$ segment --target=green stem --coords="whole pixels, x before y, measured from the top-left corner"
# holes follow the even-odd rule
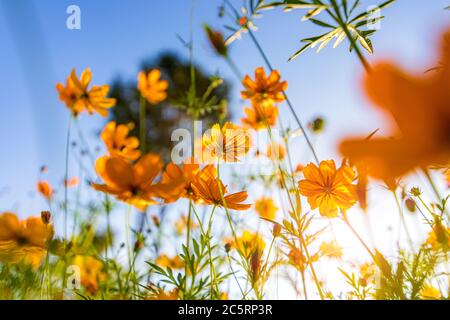
[[[284,91],[283,90],[283,94],[287,104],[297,124],[306,140],[307,144],[313,155],[315,162],[316,162],[318,166],[320,162],[313,145],[309,137],[307,132],[301,123],[301,122],[295,111],[295,110],[286,92]],[[264,51],[257,40],[250,28],[247,28],[250,36],[264,60],[270,71],[274,70],[271,64]]]

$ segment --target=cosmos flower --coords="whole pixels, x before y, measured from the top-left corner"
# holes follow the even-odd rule
[[[13,263],[23,262],[30,264],[34,267],[38,266],[42,258],[45,254],[48,241],[53,237],[53,226],[42,221],[41,217],[30,217],[25,220],[19,220],[15,213],[5,212],[0,215],[0,262]]]
[[[53,190],[49,183],[45,181],[38,181],[37,184],[37,191],[45,198],[49,201],[52,199],[53,195]]]
[[[104,117],[108,116],[108,109],[112,107],[116,104],[116,100],[112,98],[106,98],[109,91],[109,85],[94,86],[90,89],[88,88],[92,78],[92,73],[89,68],[83,71],[80,80],[77,76],[74,68],[66,82],[66,86],[60,83],[55,86],[59,93],[59,97],[72,112],[76,116],[83,111],[87,111],[90,115],[94,113],[94,111]]]
[[[268,197],[263,197],[255,201],[254,207],[256,212],[257,212],[260,217],[272,220],[275,219],[276,213],[278,210],[278,208],[272,198]]]
[[[106,184],[100,184],[92,183],[92,186],[97,190],[114,195],[120,200],[132,205],[140,210],[144,210],[148,206],[157,203],[153,197],[157,194],[162,196],[166,193],[169,198],[171,191],[177,192],[178,186],[157,183],[154,181],[161,171],[163,165],[159,156],[155,154],[146,154],[133,164],[119,157],[111,157],[105,156],[97,159],[95,167],[97,173]]]
[[[211,169],[201,175],[197,175],[191,185],[194,192],[204,204],[215,205],[234,210],[247,210],[252,205],[240,203],[247,199],[248,195],[246,191],[242,191],[227,195],[227,186],[224,186],[221,180],[216,177],[216,170]]]
[[[241,91],[241,95],[244,100],[247,99],[251,100],[253,105],[258,105],[262,107],[272,106],[275,103],[281,102],[285,100],[285,96],[283,92],[287,89],[287,82],[285,81],[281,82],[279,72],[275,70],[270,73],[269,77],[267,77],[264,68],[260,67],[255,70],[255,78],[253,81],[247,74],[243,79],[242,83],[245,89],[244,91]]]
[[[115,156],[121,157],[127,160],[135,160],[140,157],[141,153],[137,148],[139,147],[139,142],[138,138],[134,137],[129,137],[129,126],[121,124],[117,125],[115,121],[111,121],[106,125],[101,134],[101,138],[105,144],[107,148],[110,155]]]
[[[247,117],[242,118],[241,121],[244,126],[255,130],[259,130],[267,128],[267,126],[271,126],[271,127],[275,126],[278,115],[278,109],[276,106],[272,105],[263,106],[259,105],[253,105],[249,108],[244,108],[244,111]]]
[[[345,211],[351,207],[356,203],[357,198],[355,185],[351,184],[355,177],[355,174],[351,167],[344,165],[337,170],[333,160],[321,161],[319,168],[313,163],[308,164],[303,170],[305,179],[300,181],[298,185],[300,193],[307,198],[311,209],[319,208],[320,215],[328,217],[336,217],[338,214],[338,209]]]
[[[184,262],[180,258],[178,255],[171,258],[165,254],[163,254],[158,257],[157,258],[155,262],[158,266],[163,267],[169,267],[172,269],[180,269],[184,267]]]
[[[265,247],[265,243],[262,237],[258,233],[254,233],[250,231],[244,230],[241,236],[237,237],[237,239],[235,242],[234,240],[230,241],[232,247],[238,250],[246,259],[250,259],[255,253],[260,257],[262,257]]]
[[[99,288],[99,282],[106,280],[106,275],[103,271],[103,263],[99,260],[91,256],[76,255],[73,259],[73,264],[80,268],[80,279],[81,283],[86,289],[90,294],[94,295],[98,292]]]
[[[404,175],[418,167],[423,167],[446,164],[450,156],[450,89],[450,31],[444,35],[441,55],[442,67],[425,75],[415,76],[401,70],[391,62],[382,62],[375,65],[371,73],[367,74],[364,80],[364,88],[371,102],[391,118],[393,138],[386,137],[366,139],[350,138],[343,141],[340,146],[341,153],[355,162],[363,163],[369,175],[378,179],[391,180]]]
[[[213,125],[212,128],[204,133],[202,139],[202,158],[204,162],[217,163],[217,161],[234,162],[238,162],[240,157],[242,157],[246,155],[250,149],[251,143],[250,135],[248,134],[247,130],[231,123],[232,122],[226,122],[222,127],[218,124]]]
[[[141,94],[150,104],[155,105],[163,101],[167,98],[168,81],[160,79],[162,73],[157,69],[153,69],[146,74],[144,71],[141,71],[138,76],[138,89]]]

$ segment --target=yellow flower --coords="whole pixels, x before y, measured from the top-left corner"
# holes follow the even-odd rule
[[[17,263],[22,261],[35,267],[39,265],[46,251],[47,243],[53,236],[53,226],[49,224],[45,224],[40,217],[30,217],[25,220],[19,220],[15,214],[8,212],[0,214],[0,261],[8,263]]]
[[[163,267],[169,267],[172,269],[180,269],[184,267],[184,262],[180,258],[178,255],[173,257],[173,258],[168,257],[166,254],[162,254],[155,261],[158,266]]]
[[[252,128],[256,130],[265,129],[269,126],[275,126],[278,115],[278,109],[276,106],[272,105],[263,106],[257,105],[252,104],[252,108],[244,108],[244,110],[246,117],[241,119],[242,124],[248,128]]]
[[[89,69],[84,70],[80,80],[77,76],[74,68],[66,82],[66,86],[60,83],[55,86],[59,93],[59,97],[72,112],[75,116],[86,110],[89,114],[93,114],[95,111],[105,117],[108,115],[108,109],[114,106],[116,102],[116,100],[112,98],[106,98],[109,91],[109,85],[94,86],[90,89],[88,89],[92,76],[91,70]]]
[[[360,264],[359,269],[360,276],[359,283],[364,287],[365,287],[369,284],[374,284],[376,279],[377,266],[373,263],[365,263],[361,265]]]
[[[300,250],[296,248],[292,248],[289,252],[288,255],[289,263],[296,268],[301,271],[304,271],[307,261],[306,257],[304,256]]]
[[[354,179],[355,174],[351,167],[344,165],[337,170],[333,160],[321,161],[319,168],[313,163],[308,164],[303,170],[305,179],[300,181],[298,186],[300,193],[308,199],[311,209],[319,208],[320,215],[328,217],[336,217],[338,214],[338,209],[344,211],[350,208],[356,203],[357,197],[355,186],[351,184]]]
[[[90,294],[95,295],[98,291],[100,282],[106,280],[106,275],[103,271],[103,263],[99,260],[93,257],[89,256],[78,255],[73,258],[73,264],[76,265],[80,268],[80,279],[81,283],[86,289]]]
[[[250,99],[254,105],[269,106],[284,101],[285,97],[283,91],[287,90],[287,81],[280,82],[280,76],[279,72],[275,70],[270,73],[269,77],[267,77],[264,68],[260,67],[255,70],[255,80],[252,80],[247,74],[243,79],[242,83],[246,90],[240,92],[243,99]]]
[[[238,162],[240,157],[244,156],[249,152],[251,141],[247,130],[231,123],[232,122],[226,122],[221,128],[219,124],[213,125],[211,129],[204,133],[202,140],[202,158],[204,162],[208,162],[217,163],[218,160],[222,160],[226,162]]]
[[[53,194],[53,190],[49,183],[45,181],[38,181],[37,185],[37,189],[40,194],[45,198],[50,201],[52,198]]]
[[[187,229],[188,224],[188,220],[186,215],[182,215],[174,224],[177,235],[182,235],[185,230],[186,229]],[[191,229],[195,229],[199,227],[198,226],[192,218],[190,222],[190,227]]]
[[[268,158],[273,160],[276,161],[280,160],[280,161],[284,159],[286,155],[286,151],[283,145],[276,142],[274,142],[269,145],[268,145],[266,153]]]
[[[255,210],[259,216],[272,220],[275,219],[276,213],[278,209],[278,208],[272,198],[264,197],[255,201],[255,206],[254,204]]]
[[[247,192],[243,191],[227,195],[227,186],[224,186],[221,180],[216,177],[216,172],[215,168],[211,166],[207,166],[208,170],[206,171],[202,171],[202,174],[196,176],[191,185],[192,189],[198,198],[204,203],[210,205],[215,205],[234,210],[247,210],[252,205],[248,204],[242,204],[241,202],[246,200],[248,196]]]
[[[322,255],[327,256],[331,258],[339,259],[342,257],[343,253],[342,252],[342,248],[334,241],[330,241],[332,242],[322,242],[319,249],[322,254]]]
[[[441,299],[442,297],[440,290],[439,290],[433,286],[428,284],[424,284],[420,292],[420,297],[421,295],[422,299]]]
[[[147,154],[142,157],[134,164],[132,164],[122,158],[105,156],[98,159],[95,166],[96,171],[106,184],[99,184],[93,183],[92,186],[97,190],[114,195],[120,200],[130,204],[143,211],[147,206],[157,203],[153,198],[157,194],[160,198],[165,196],[170,197],[172,193],[177,193],[180,186],[171,183],[167,184],[153,182],[159,174],[162,168],[162,162],[159,156],[155,154]]]
[[[129,130],[128,126],[121,124],[117,125],[115,121],[111,121],[106,125],[101,134],[101,138],[105,144],[109,152],[112,156],[116,156],[121,157],[127,160],[135,160],[140,157],[141,153],[137,148],[139,147],[139,140],[135,137],[129,137]]]
[[[391,123],[392,129],[391,137],[371,138],[352,138],[344,140],[341,144],[340,149],[343,155],[351,159],[354,163],[361,162],[365,167],[369,176],[387,181],[391,181],[410,172],[415,168],[446,164],[450,158],[450,109],[449,105],[450,97],[450,44],[450,29],[444,36],[441,55],[442,67],[434,72],[426,75],[416,76],[405,72],[393,64],[384,62],[376,64],[372,71],[366,75],[364,83],[366,93],[371,101],[392,119]]]
[[[138,76],[138,89],[140,93],[150,104],[155,105],[165,100],[167,97],[168,81],[160,79],[162,73],[157,69],[153,69],[146,74],[144,71],[141,71]]]
[[[450,228],[445,228],[442,224],[441,222],[435,222],[434,226],[433,224],[433,228],[429,233],[426,242],[433,250],[437,251],[441,249],[445,251],[449,249],[450,247]]]
[[[257,233],[255,233],[245,230],[240,237],[237,238],[237,243],[233,239],[231,242],[231,246],[238,250],[246,259],[250,259],[255,255],[262,257],[265,247],[265,243],[262,237]]]

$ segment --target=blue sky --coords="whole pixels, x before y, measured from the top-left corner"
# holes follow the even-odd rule
[[[39,167],[44,164],[49,167],[48,180],[55,184],[64,176],[64,150],[68,111],[58,100],[54,84],[64,81],[74,66],[80,71],[90,66],[94,74],[93,84],[109,83],[117,75],[129,80],[136,77],[141,59],[156,56],[160,51],[171,50],[186,57],[186,51],[177,38],[177,34],[185,38],[189,36],[191,0],[160,1],[136,0],[55,1],[51,0],[0,0],[0,37],[2,44],[0,52],[0,151],[0,210],[16,210],[21,215],[37,214],[44,204],[34,194]],[[275,10],[266,12],[256,23],[258,27],[257,36],[273,64],[289,82],[288,93],[304,123],[319,115],[327,120],[327,132],[317,141],[319,157],[328,158],[335,156],[335,142],[344,135],[351,133],[367,133],[382,125],[382,117],[371,109],[361,93],[359,83],[363,71],[356,57],[343,45],[336,49],[326,48],[319,55],[310,50],[290,63],[286,60],[300,45],[299,40],[322,31],[300,20],[302,11],[283,12]],[[450,12],[442,10],[449,4],[448,0],[423,1],[399,0],[382,13],[387,16],[374,39],[375,53],[371,60],[386,58],[397,60],[404,66],[421,72],[434,64],[439,36],[450,23]],[[239,85],[226,65],[213,54],[203,34],[202,25],[206,22],[219,29],[224,23],[217,18],[217,7],[221,4],[221,0],[196,0],[194,10],[195,60],[206,70],[219,73],[234,83],[232,107],[237,119],[241,115],[243,103],[239,99]],[[250,73],[263,62],[249,38],[244,35],[243,39],[233,44],[231,48],[232,56],[244,73]],[[82,30],[67,30],[66,25],[66,8],[73,3],[81,7]],[[82,116],[80,120],[85,132],[90,138],[106,121],[98,116]],[[295,125],[287,111],[281,111],[285,121]],[[363,8],[379,2],[371,0],[363,2]],[[299,149],[299,159],[307,159],[302,153],[307,149]]]

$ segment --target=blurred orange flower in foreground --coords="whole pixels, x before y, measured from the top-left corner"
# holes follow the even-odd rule
[[[45,198],[50,201],[53,195],[53,190],[49,183],[45,181],[38,181],[37,184],[37,189],[40,194]]]
[[[30,217],[25,220],[19,220],[15,214],[8,212],[0,214],[0,262],[17,263],[22,261],[30,264],[34,267],[38,266],[46,251],[47,242],[53,237],[53,225],[45,224],[40,217]]]
[[[138,138],[134,137],[129,137],[129,126],[121,124],[117,125],[115,121],[111,121],[106,125],[101,134],[101,138],[105,144],[107,148],[109,153],[113,156],[121,157],[127,160],[135,160],[140,157],[141,153],[137,148],[139,147],[139,142]]]
[[[280,81],[280,73],[274,69],[267,78],[263,67],[255,68],[255,78],[253,81],[247,74],[242,81],[245,90],[240,92],[243,99],[250,99],[254,105],[268,106],[284,101],[285,97],[283,91],[287,89],[287,81]]]
[[[99,184],[93,183],[92,186],[97,190],[114,195],[120,200],[130,204],[143,211],[147,206],[157,203],[153,198],[156,193],[163,194],[177,189],[175,186],[156,183],[154,181],[159,174],[162,168],[162,162],[159,156],[155,154],[146,154],[134,164],[132,164],[122,158],[105,156],[98,159],[95,166],[96,171],[106,184]]]
[[[151,104],[155,105],[165,100],[167,97],[168,81],[160,79],[162,73],[157,69],[153,69],[146,74],[144,71],[141,71],[138,76],[138,89],[142,96]]]
[[[394,138],[374,138],[368,139],[351,138],[343,141],[340,147],[342,154],[355,162],[362,162],[371,176],[388,181],[405,174],[417,167],[424,167],[437,164],[447,164],[450,154],[450,30],[443,36],[441,57],[442,67],[427,75],[416,76],[406,73],[391,63],[382,62],[374,66],[373,71],[366,75],[364,82],[365,90],[370,100],[394,120]]]
[[[95,111],[104,117],[108,116],[108,109],[114,106],[116,102],[116,99],[106,97],[109,91],[109,85],[93,86],[90,90],[88,87],[92,78],[92,73],[89,68],[83,71],[80,80],[77,76],[74,68],[66,82],[66,86],[60,83],[55,86],[59,93],[59,97],[73,113],[76,117],[80,113],[86,110],[90,115]]]
[[[356,203],[357,197],[355,186],[352,183],[355,177],[355,173],[352,168],[343,164],[338,170],[333,160],[327,160],[320,163],[319,167],[312,163],[303,168],[303,172],[305,179],[300,181],[298,185],[299,191],[302,195],[307,197],[311,209],[319,208],[320,215],[332,218],[338,216],[338,209],[345,211],[351,207]]]
[[[80,279],[81,283],[86,289],[89,293],[95,295],[99,288],[99,282],[103,281],[106,277],[105,273],[102,271],[103,267],[103,263],[99,260],[90,256],[86,256],[78,255],[74,257],[73,263],[80,268]]]

